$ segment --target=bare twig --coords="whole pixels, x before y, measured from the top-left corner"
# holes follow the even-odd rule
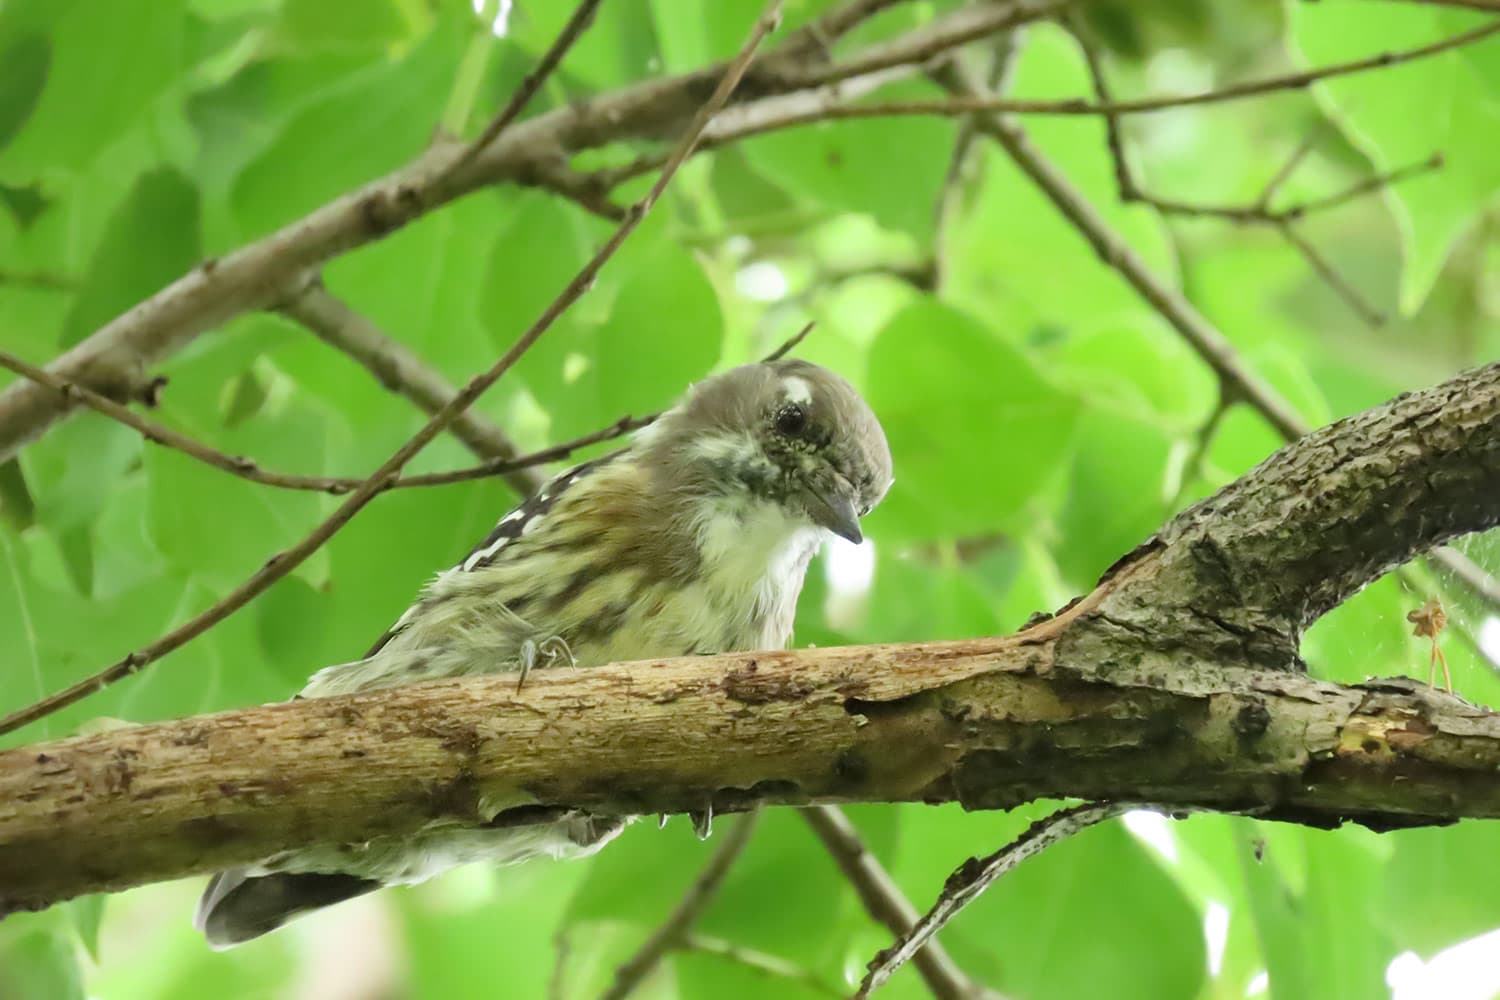
[[[75,397],[85,405],[137,431],[150,442],[179,451],[210,466],[256,484],[293,490],[345,495],[359,488],[367,481],[361,477],[319,476],[274,472],[247,457],[227,454],[162,424],[147,419],[108,398],[0,350],[0,366],[57,391]],[[416,358],[351,310],[352,322],[329,325],[324,331],[336,329],[337,345],[352,354],[370,352],[370,357],[358,356],[388,388],[407,394],[432,413],[441,408],[457,392]],[[403,476],[387,481],[382,490],[450,485],[524,472],[548,463],[564,460],[580,449],[626,435],[657,420],[661,414],[657,412],[640,416],[624,415],[603,428],[524,455],[499,456],[474,466],[441,472]],[[815,324],[809,323],[762,360],[773,361],[785,356],[807,336]],[[487,425],[480,423],[471,449],[482,452]],[[339,314],[334,313],[304,320],[320,323]],[[330,296],[327,300],[340,309],[348,308]],[[535,476],[535,483],[545,482],[545,476]]]
[[[1140,806],[1115,803],[1092,803],[1061,810],[1032,824],[1021,836],[1001,850],[982,859],[970,858],[951,875],[932,908],[890,947],[880,952],[870,964],[856,997],[864,999],[885,983],[900,966],[915,956],[949,920],[998,879],[1043,850],[1089,827]]]
[[[12,285],[50,291],[66,292],[76,290],[79,286],[79,282],[70,276],[44,271],[16,271],[0,269],[0,285]]]
[[[747,40],[681,138],[673,156],[652,188],[628,211],[626,219],[545,310],[541,316],[490,369],[474,378],[301,542],[273,556],[247,580],[199,615],[139,650],[70,687],[0,719],[0,735],[52,713],[134,673],[192,640],[248,603],[316,551],[401,472],[402,467],[515,364],[528,348],[593,284],[601,268],[650,211],[683,161],[691,154],[699,134],[711,115],[721,107],[742,77],[761,41],[773,30],[780,17],[780,0],[772,0],[753,28]]]
[[[372,373],[383,387],[413,402],[429,414],[437,412],[457,394],[457,390],[404,345],[386,335],[375,324],[328,291],[320,282],[314,282],[279,307],[281,312],[310,331],[323,342],[354,359]],[[460,414],[451,425],[451,432],[479,457],[500,462],[513,461],[520,450],[503,430],[471,409]],[[502,473],[507,482],[524,497],[534,493],[546,480],[534,467],[527,465]]]
[[[171,428],[139,416],[125,406],[81,385],[69,381],[28,363],[6,352],[0,351],[0,366],[47,387],[64,396],[75,399],[92,409],[137,431],[148,441],[183,453],[204,463],[255,483],[284,488],[341,494],[364,481],[277,473],[263,469],[252,459],[219,451]]]
[[[1313,211],[1339,206],[1355,198],[1381,190],[1397,182],[1442,166],[1442,155],[1434,155],[1423,162],[1362,180],[1342,192],[1275,211],[1270,206],[1271,199],[1309,152],[1323,126],[1311,132],[1265,186],[1254,203],[1247,205],[1212,205],[1188,203],[1149,194],[1137,181],[1130,167],[1117,113],[1105,113],[1106,141],[1120,200],[1148,205],[1162,214],[1190,218],[1212,218],[1240,224],[1259,224],[1275,228],[1289,244],[1298,251],[1335,294],[1371,327],[1383,326],[1387,318],[1363,297],[1308,240],[1294,230],[1292,223]],[[1085,57],[1094,91],[1100,103],[1109,106],[1113,100],[1101,59],[1086,30],[1072,18],[1072,31]]]
[[[815,322],[809,321],[799,331],[765,357],[762,362],[773,362],[786,356],[802,342],[815,326]]]
[[[471,164],[519,115],[545,81],[557,67],[566,53],[590,25],[601,0],[580,0],[572,15],[541,59],[527,74],[502,111],[491,120],[481,134],[444,168],[435,185],[440,186],[443,180]]]
[[[913,931],[918,922],[918,912],[865,845],[854,826],[840,810],[832,806],[816,806],[801,810],[803,816],[855,890],[868,913],[899,939]],[[942,1000],[979,1000],[997,995],[971,980],[954,962],[939,942],[928,939],[912,951],[918,970],[931,993]]]
[[[1453,577],[1472,593],[1486,602],[1496,609],[1500,609],[1500,583],[1484,569],[1463,553],[1450,547],[1435,549],[1430,558],[1438,563]]]
[[[940,100],[914,100],[850,103],[841,88],[824,86],[908,63],[865,58],[856,60],[820,74],[810,73],[796,81],[800,87],[822,88],[792,95],[795,99],[775,97],[742,106],[722,125],[716,124],[706,132],[701,149],[710,150],[772,131],[835,120],[900,116],[962,116],[981,113],[1066,116],[1133,115],[1238,100],[1284,90],[1305,88],[1323,80],[1414,61],[1478,42],[1500,31],[1499,20],[1418,48],[1377,54],[1369,57],[1193,94],[1104,102],[1075,98],[1051,100],[1005,99],[974,92]],[[656,169],[666,160],[663,153],[644,155],[626,164],[586,174],[607,189]],[[991,24],[990,33],[1026,22]]]
[[[1359,315],[1368,326],[1375,327],[1383,326],[1387,321],[1386,315],[1367,301],[1361,293],[1341,275],[1313,244],[1300,234],[1291,222],[1285,220],[1276,227],[1287,243],[1297,250],[1306,262],[1331,290],[1343,300],[1348,307]]]
[[[935,201],[929,283],[930,290],[940,289],[947,269],[945,244],[947,228],[961,200],[961,190],[965,182],[976,135],[972,120],[965,119],[959,126],[944,178]],[[1018,30],[1003,34],[995,40],[985,83],[990,93],[999,94],[1006,90],[1009,75],[1015,64]]]
[[[1253,403],[1277,429],[1290,437],[1300,435],[1305,428],[1298,414],[1270,387],[1256,380],[1228,341],[1175,290],[1154,275],[1129,244],[1113,232],[1071,182],[1032,143],[1023,131],[1003,116],[986,115],[978,119],[979,130],[999,143],[1020,167],[1088,241],[1102,261],[1122,275],[1150,305],[1165,317],[1224,381]],[[961,71],[949,68],[934,74],[942,86],[963,96],[972,96],[977,90]]]
[[[634,954],[617,968],[611,985],[601,996],[601,1000],[622,1000],[637,988],[670,950],[683,945],[684,940],[717,895],[730,870],[747,845],[758,818],[758,813],[752,812],[741,817],[710,857],[703,869],[663,923]]]
[[[1276,390],[1246,367],[1232,344],[1181,295],[1161,281],[1127,243],[1106,224],[1054,164],[1039,151],[1019,127],[998,114],[980,118],[982,132],[997,141],[1088,242],[1105,264],[1119,273],[1155,309],[1212,368],[1225,386],[1256,409],[1284,438],[1291,440],[1307,434],[1309,427]],[[949,91],[969,96],[975,93],[976,86],[950,67],[933,75]],[[1449,548],[1431,552],[1427,558],[1462,578],[1463,571]],[[1500,611],[1500,600],[1491,604]]]
[[[843,990],[824,980],[809,970],[778,956],[741,946],[732,942],[695,933],[688,936],[679,943],[680,950],[711,955],[748,968],[768,977],[793,983],[817,993],[833,997],[844,997]]]
[[[287,489],[342,495],[357,489],[367,481],[363,478],[290,474],[266,470],[252,459],[222,452],[164,425],[141,417],[122,405],[76,383],[71,383],[5,352],[0,352],[0,365],[63,394],[72,395],[87,406],[139,432],[147,441],[179,451],[208,465],[257,484]],[[440,486],[505,475],[563,459],[583,447],[619,437],[654,421],[660,414],[650,414],[643,417],[624,416],[604,428],[529,454],[498,458],[470,468],[401,477],[387,481],[382,489]]]
[[[1315,147],[1320,138],[1330,127],[1330,121],[1324,118],[1317,127],[1309,130],[1275,174],[1268,180],[1254,203],[1254,207],[1263,210],[1267,209],[1275,195],[1292,176]]]
[[[117,317],[53,361],[50,371],[110,395],[123,395],[143,380],[144,369],[174,354],[204,332],[243,312],[270,307],[292,293],[330,259],[390,234],[452,200],[494,183],[555,185],[558,157],[624,140],[680,133],[729,64],[720,63],[670,78],[654,78],[513,123],[468,164],[454,171],[445,169],[469,147],[451,140],[437,143],[403,167],[335,199],[282,228],[219,259],[208,260]],[[25,381],[0,390],[0,462],[74,410],[73,402]],[[810,26],[758,61],[756,95],[767,95],[796,89],[818,43]],[[917,59],[932,48],[962,44],[969,24],[950,15],[909,31],[897,47]],[[853,0],[827,16],[836,36],[887,5]],[[565,188],[583,191],[586,182],[570,175],[562,178]],[[895,42],[886,42],[877,51],[890,53]]]

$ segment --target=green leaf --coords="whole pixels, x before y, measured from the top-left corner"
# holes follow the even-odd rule
[[[63,329],[63,346],[75,344],[121,313],[184,274],[197,261],[200,251],[198,191],[188,177],[172,168],[163,168],[141,175],[112,216],[90,263],[88,280],[69,313]]]
[[[1400,948],[1409,948],[1429,958],[1436,952],[1500,926],[1500,876],[1493,862],[1500,844],[1494,824],[1479,821],[1463,821],[1452,827],[1404,830],[1393,833],[1395,852],[1381,879],[1377,914]]]
[[[873,529],[894,538],[954,538],[1022,528],[1028,508],[1065,466],[1078,415],[1078,402],[1045,380],[1028,357],[961,312],[925,299],[900,312],[879,334],[870,353],[868,398],[885,425],[896,469],[895,486],[871,519]]]
[[[61,7],[51,39],[51,63],[44,89],[28,121],[9,145],[0,150],[0,179],[18,183],[57,168],[81,170],[138,120],[155,98],[171,87],[180,68],[183,40],[182,0],[113,0],[107,3],[74,2]]]
[[[1441,153],[1445,162],[1441,172],[1391,187],[1390,194],[1403,233],[1406,256],[1400,298],[1402,312],[1414,313],[1430,291],[1452,242],[1500,185],[1500,158],[1494,157],[1491,138],[1500,128],[1500,111],[1494,93],[1476,67],[1500,67],[1500,40],[1492,37],[1471,47],[1467,55],[1456,51],[1316,84],[1315,93],[1379,171],[1391,171]],[[1453,13],[1398,3],[1290,5],[1293,40],[1309,64],[1319,65],[1381,53],[1394,45],[1412,49],[1455,33],[1459,20]],[[1478,14],[1462,20],[1465,29],[1481,23]]]
[[[1061,381],[1073,387],[1078,396],[1158,425],[1162,430],[1180,433],[1195,430],[1211,415],[1218,395],[1216,379],[1210,368],[1176,332],[1154,317],[1135,323],[1110,325],[1069,336],[1051,356]]]
[[[404,35],[407,25],[393,0],[370,0],[361,4],[358,16],[352,17],[347,9],[323,0],[284,0],[279,28],[293,44],[301,46],[362,45],[392,44]]]
[[[746,141],[741,145],[748,160],[791,194],[842,211],[868,213],[881,225],[924,240],[932,233],[935,201],[947,169],[956,128],[951,122],[935,118],[895,117],[888,119],[863,119],[813,125],[776,132]],[[882,90],[882,96],[893,100],[929,98],[940,95],[931,84],[906,84]],[[872,162],[881,165],[878,170],[869,169]]]
[[[50,1000],[85,1000],[82,973],[70,942],[64,934],[48,930],[33,931],[0,935],[0,996],[20,998],[46,998]]]
[[[1167,512],[1170,464],[1176,443],[1172,437],[1150,423],[1106,409],[1089,408],[1080,420],[1068,496],[1060,517],[1057,557],[1061,570],[1082,590],[1086,590],[1106,569],[1145,540],[1160,526]]]
[[[1106,982],[1113,998],[1193,997],[1205,978],[1203,941],[1198,914],[1176,885],[1119,823],[1092,828],[1022,864],[975,901],[954,921],[953,929],[975,945],[994,950],[1001,941],[1005,947],[992,959],[1000,965],[995,985],[1006,994],[1022,996],[1085,996]],[[998,848],[1004,840],[973,843],[970,852],[987,852]]]
[[[1038,330],[1090,328],[1128,316],[1151,315],[1134,290],[1112,269],[1098,265],[1092,248],[1038,187],[994,142],[981,138],[977,147],[982,153],[975,190],[954,214],[941,251],[948,265],[943,298],[987,319],[1015,342]],[[1034,144],[1084,197],[1106,225],[1124,240],[1157,276],[1170,281],[1175,272],[1174,256],[1157,217],[1148,208],[1121,205],[1107,157],[1103,122],[1097,118],[1029,118],[1021,122]],[[1021,98],[1046,98],[1090,92],[1087,68],[1075,43],[1061,30],[1046,24],[1028,28],[1026,43],[1017,58],[1012,95]]]
[[[402,58],[349,77],[346,84],[294,116],[277,135],[276,139],[244,168],[232,188],[233,209],[243,237],[259,236],[280,224],[303,215],[336,196],[375,179],[419,154],[431,139],[433,124],[440,119],[454,68],[462,54],[463,34],[448,19],[440,23]]]
[[[5,73],[0,76],[0,150],[4,149],[31,116],[40,98],[48,73],[51,57],[50,39],[38,34],[26,34],[9,40],[0,51],[0,64],[6,67]]]
[[[1328,833],[1291,827],[1261,827],[1268,862],[1283,852],[1299,853],[1306,872],[1305,888],[1282,880],[1274,863],[1257,863],[1250,843],[1239,845],[1239,864],[1270,980],[1270,995],[1275,1000],[1313,996],[1354,1000],[1384,994],[1384,970],[1395,951],[1388,937],[1379,929],[1376,890],[1383,880],[1383,864],[1359,842],[1370,834],[1353,828]]]

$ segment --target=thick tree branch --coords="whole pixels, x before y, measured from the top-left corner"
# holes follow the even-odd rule
[[[611,814],[735,811],[760,802],[804,805],[840,801],[957,801],[969,808],[1006,808],[1037,797],[1154,801],[1209,808],[1258,809],[1265,817],[1327,826],[1352,818],[1378,828],[1500,814],[1500,716],[1403,679],[1344,687],[1254,665],[1287,662],[1285,634],[1394,562],[1461,532],[1487,529],[1500,518],[1500,362],[1337,423],[1293,443],[1219,495],[1187,510],[1071,607],[1009,638],[699,657],[543,673],[517,694],[512,677],[492,676],[266,706],[22,748],[0,755],[0,910],[46,905],[60,899],[249,862],[297,845],[402,837],[431,822],[521,824],[573,807]]]
[[[430,415],[444,408],[459,392],[406,346],[390,338],[373,323],[327,290],[322,284],[314,282],[282,304],[280,311],[306,328],[325,343],[351,357],[369,370],[386,389],[401,395]],[[479,414],[467,409],[454,420],[449,430],[479,457],[504,462],[514,460],[521,452],[503,430]],[[503,477],[523,497],[534,493],[545,481],[545,475],[534,467],[524,467],[504,473]]]

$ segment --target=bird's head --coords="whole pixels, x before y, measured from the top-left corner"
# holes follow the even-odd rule
[[[646,458],[669,472],[673,488],[705,496],[748,499],[777,504],[792,518],[800,518],[854,542],[862,541],[859,519],[881,501],[892,483],[892,462],[885,435],[874,413],[850,383],[826,369],[804,361],[788,359],[740,366],[695,385],[686,399],[643,435]]]

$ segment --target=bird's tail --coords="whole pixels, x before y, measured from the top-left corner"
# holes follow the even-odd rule
[[[347,874],[300,873],[277,873],[255,876],[242,869],[233,869],[215,874],[199,902],[194,921],[195,928],[203,932],[210,946],[221,950],[266,934],[297,916],[381,888],[382,882]]]

